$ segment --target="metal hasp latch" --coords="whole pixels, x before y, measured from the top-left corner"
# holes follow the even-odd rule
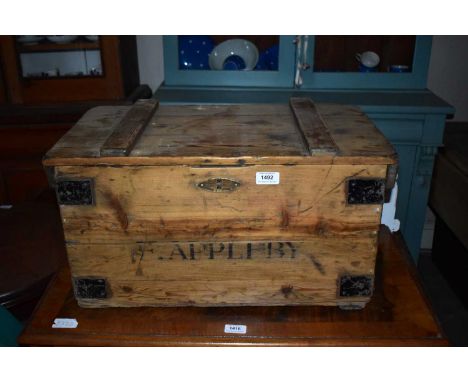
[[[239,188],[241,184],[238,182],[230,179],[224,178],[211,178],[198,183],[198,187],[212,192],[230,192],[235,190]]]

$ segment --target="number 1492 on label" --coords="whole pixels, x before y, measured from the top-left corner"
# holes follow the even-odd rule
[[[262,185],[266,185],[279,184],[280,182],[280,173],[278,172],[257,172],[256,175],[256,184]]]

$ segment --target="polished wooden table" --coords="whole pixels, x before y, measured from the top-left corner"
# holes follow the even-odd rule
[[[21,345],[86,346],[208,346],[212,345],[317,346],[418,346],[448,345],[420,288],[415,269],[410,260],[404,243],[399,234],[392,234],[383,226],[380,233],[379,254],[377,260],[375,294],[372,300],[363,310],[345,311],[332,307],[248,307],[198,308],[194,307],[176,308],[123,308],[87,309],[78,307],[72,295],[69,268],[63,268],[49,286],[31,319],[19,339]],[[55,329],[51,327],[55,318],[74,318],[79,322],[76,329]],[[225,324],[247,325],[247,334],[225,334]]]

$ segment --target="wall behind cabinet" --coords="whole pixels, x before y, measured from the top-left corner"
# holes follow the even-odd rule
[[[431,57],[428,76],[428,88],[456,108],[454,120],[464,121],[468,121],[468,36],[434,36],[433,39]]]
[[[153,92],[159,87],[164,80],[164,72],[163,49],[162,36],[156,35],[146,35],[144,36],[137,36],[137,45],[140,79],[140,83],[149,85]]]

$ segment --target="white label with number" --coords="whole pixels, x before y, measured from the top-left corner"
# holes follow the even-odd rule
[[[64,318],[56,318],[53,323],[52,328],[70,328],[72,329],[77,327],[78,325],[78,323],[76,319]]]
[[[256,172],[256,184],[261,185],[270,185],[279,184],[280,182],[280,173],[278,172]]]
[[[239,325],[229,324],[225,324],[224,332],[227,333],[247,334],[247,326],[245,325]]]

